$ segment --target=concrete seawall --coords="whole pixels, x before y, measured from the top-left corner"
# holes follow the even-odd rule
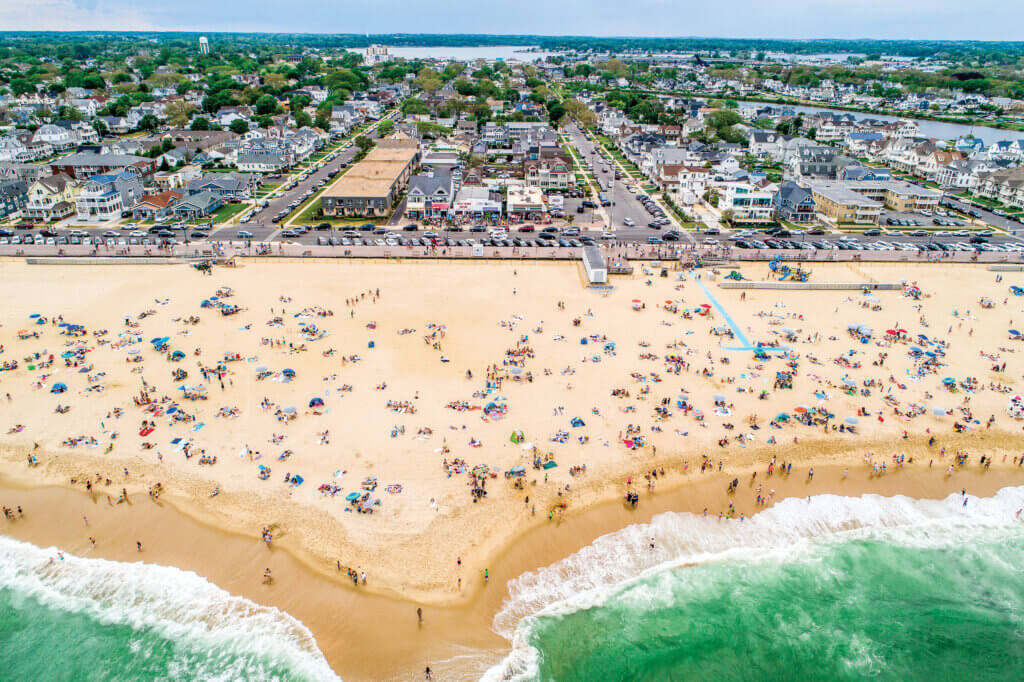
[[[836,283],[772,282],[742,282],[730,281],[719,283],[719,287],[725,289],[750,289],[773,290],[862,290],[866,289],[873,290],[902,290],[904,286],[900,283],[869,283],[865,282],[859,283]]]

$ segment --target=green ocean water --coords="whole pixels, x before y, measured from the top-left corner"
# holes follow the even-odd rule
[[[69,612],[48,607],[33,598],[4,588],[0,594],[0,679],[7,681],[79,680],[84,681],[137,680],[233,680],[242,679],[295,680],[303,678],[287,666],[263,660],[259,656],[224,652],[173,640],[150,628],[139,628],[123,624],[101,622],[83,613]]]
[[[140,563],[124,563],[70,556],[0,536],[0,682],[46,682],[176,680],[184,682],[233,682],[243,680],[293,682],[338,681],[308,629],[290,615],[232,595],[195,574],[169,567]]]
[[[1024,680],[1024,528],[974,531],[950,530],[949,542],[937,547],[905,544],[906,535],[833,540],[793,558],[713,562],[663,571],[628,584],[600,605],[557,616],[542,616],[533,623],[528,641],[539,654],[539,679],[566,682],[577,680],[884,680]]]

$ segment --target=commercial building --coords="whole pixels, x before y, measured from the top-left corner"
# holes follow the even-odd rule
[[[813,186],[811,192],[818,211],[837,223],[851,223],[872,224],[877,223],[882,207],[882,203],[867,197],[842,184],[827,183]]]
[[[420,157],[418,143],[414,142],[384,146],[387,139],[367,154],[365,158],[353,166],[321,195],[320,204],[324,216],[363,216],[372,217],[389,215],[395,200],[409,181]]]
[[[540,220],[545,212],[544,196],[542,191],[539,187],[531,186],[509,186],[507,197],[507,214],[511,220]]]

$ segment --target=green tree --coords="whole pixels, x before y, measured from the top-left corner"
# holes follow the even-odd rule
[[[249,129],[249,124],[246,120],[238,118],[232,121],[229,125],[229,129],[230,131],[239,135],[244,135]],[[193,129],[197,129],[194,121],[193,125]],[[202,120],[197,118],[196,121]]]
[[[145,114],[140,120],[137,126],[137,130],[146,130],[151,131],[156,129],[159,124],[159,122],[155,115],[151,114]]]
[[[329,117],[324,115],[325,114],[318,113],[314,121],[314,126],[320,129],[325,131],[329,131],[331,126]]]
[[[395,126],[392,120],[388,119],[383,121],[378,125],[377,130],[380,136],[384,137],[391,134],[394,130]]]
[[[277,100],[271,95],[265,94],[256,101],[256,111],[258,115],[273,115],[278,113],[279,107]]]
[[[359,148],[361,153],[364,154],[370,150],[375,144],[372,139],[364,135],[360,135],[355,138],[354,144]]]
[[[209,120],[205,117],[200,116],[195,118],[192,122],[190,126],[192,130],[202,131],[206,131],[212,129]]]
[[[311,127],[313,124],[313,120],[309,113],[300,110],[294,114],[294,117],[297,127],[301,128],[306,127]]]

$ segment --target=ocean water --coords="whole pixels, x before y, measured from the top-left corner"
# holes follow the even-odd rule
[[[745,522],[706,520],[692,515],[671,513],[604,537],[565,560],[515,580],[494,626],[513,643],[511,655],[484,675],[487,680],[861,680],[1024,680],[1024,522],[1015,516],[1024,505],[1024,488],[1009,488],[988,499],[969,498],[966,508],[959,493],[939,502],[901,498],[825,496],[786,500]]]
[[[230,594],[192,572],[142,563],[123,563],[65,555],[59,560],[57,552],[0,536],[0,679],[6,682],[175,680],[188,681],[221,681],[254,680],[307,681],[338,680],[321,653],[311,632],[290,615]]]

